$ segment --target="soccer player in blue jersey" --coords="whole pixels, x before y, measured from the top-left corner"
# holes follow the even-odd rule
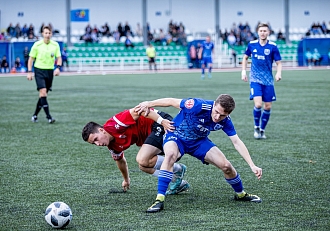
[[[163,149],[164,147],[165,158],[161,166],[158,178],[158,192],[156,200],[152,206],[148,208],[147,213],[159,212],[164,209],[164,202],[167,188],[173,176],[173,164],[186,153],[198,159],[204,164],[211,164],[222,170],[225,178],[226,182],[230,184],[236,193],[234,199],[239,201],[262,202],[258,196],[246,193],[243,188],[243,185],[240,176],[235,169],[222,152],[208,137],[211,131],[223,130],[231,140],[235,148],[248,164],[255,175],[260,179],[262,175],[262,169],[258,167],[253,163],[248,150],[237,134],[229,114],[235,109],[235,101],[230,95],[222,94],[215,100],[207,100],[196,98],[181,99],[171,98],[165,98],[140,103],[135,109],[139,113],[144,113],[148,114],[148,108],[160,106],[165,107],[172,106],[176,108],[181,109],[179,113],[173,120],[173,125],[164,136]]]
[[[205,41],[204,41],[200,50],[199,51],[199,57],[197,58],[201,59],[201,64],[202,72],[201,79],[203,80],[205,77],[205,67],[207,67],[209,68],[208,77],[211,78],[212,78],[212,59],[212,55],[214,51],[214,45],[212,41],[211,43],[211,39],[210,36],[207,36]]]
[[[269,34],[269,24],[261,23],[257,26],[259,39],[258,40],[250,41],[246,50],[242,63],[242,72],[241,76],[243,81],[247,82],[248,78],[247,77],[246,70],[248,58],[251,57],[252,61],[250,75],[250,100],[254,99],[254,107],[253,111],[254,121],[254,137],[257,139],[266,139],[265,133],[265,129],[270,117],[271,112],[272,102],[276,100],[276,97],[274,85],[274,78],[272,72],[272,65],[274,60],[277,65],[277,72],[275,76],[276,81],[281,81],[281,73],[282,69],[281,58],[279,51],[275,43],[268,40],[267,38]],[[264,101],[264,107],[262,112],[262,104]]]

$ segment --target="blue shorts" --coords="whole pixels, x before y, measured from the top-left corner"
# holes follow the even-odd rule
[[[250,100],[257,96],[262,96],[262,101],[265,102],[269,102],[276,101],[276,98],[275,89],[273,85],[263,85],[259,83],[253,82],[251,82],[250,85]]]
[[[163,144],[164,144],[170,141],[174,141],[177,145],[180,153],[181,155],[179,159],[186,153],[202,161],[204,165],[205,164],[209,164],[204,160],[206,155],[206,154],[212,147],[217,146],[207,137],[196,140],[188,141],[180,139],[178,136],[171,132],[169,132],[164,136],[164,140]]]
[[[212,57],[203,57],[201,61],[201,64],[205,64],[206,67],[208,63],[209,65],[209,63],[212,64]]]

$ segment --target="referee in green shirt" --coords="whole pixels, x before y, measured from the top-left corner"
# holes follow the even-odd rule
[[[42,31],[43,39],[34,43],[29,54],[27,80],[33,80],[32,70],[32,66],[34,61],[34,71],[37,88],[39,92],[39,99],[36,106],[35,112],[30,120],[33,122],[38,122],[37,116],[41,109],[43,108],[46,114],[49,123],[54,123],[55,119],[50,115],[49,110],[49,105],[47,101],[47,94],[49,90],[51,91],[52,84],[54,75],[58,77],[62,63],[60,48],[59,45],[56,41],[51,40],[52,33],[50,28],[48,26],[44,26]],[[57,65],[55,71],[54,68],[55,58],[57,58]]]
[[[154,48],[153,46],[150,41],[149,47],[146,49],[146,53],[148,57],[149,63],[149,70],[153,70],[152,69],[151,65],[153,64],[154,66],[154,70],[157,71],[157,67],[155,62],[156,54],[155,46]]]

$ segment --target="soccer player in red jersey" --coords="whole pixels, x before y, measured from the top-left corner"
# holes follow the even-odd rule
[[[99,146],[107,146],[113,158],[116,162],[117,166],[121,172],[124,179],[122,183],[123,190],[126,191],[130,185],[130,181],[128,167],[126,159],[124,155],[124,150],[128,149],[131,145],[135,144],[139,147],[141,147],[136,157],[140,170],[158,177],[160,167],[164,159],[163,146],[163,136],[165,133],[164,127],[168,130],[174,128],[170,122],[173,118],[168,114],[154,109],[145,117],[139,115],[133,108],[118,113],[112,117],[102,126],[99,124],[94,122],[90,122],[86,124],[82,131],[82,138],[87,142]],[[188,190],[190,186],[187,181],[182,180],[186,170],[186,165],[176,163],[174,166],[174,175],[170,184],[169,190],[166,193],[167,195],[174,194]]]

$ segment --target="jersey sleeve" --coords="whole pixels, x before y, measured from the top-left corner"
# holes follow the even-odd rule
[[[114,153],[116,152],[110,149],[109,150],[109,151],[113,159],[113,160],[117,161],[121,160],[124,156],[124,152],[123,151],[119,153]]]
[[[226,123],[224,124],[222,129],[227,135],[228,136],[233,136],[237,134],[234,126],[230,117],[229,116],[227,120],[226,118]]]
[[[180,104],[180,108],[184,111],[190,113],[192,113],[201,108],[197,106],[201,104],[200,103],[198,99],[194,98],[188,98],[186,99],[182,99],[181,103]]]
[[[245,54],[246,55],[250,57],[251,55],[251,44],[249,43],[246,49]]]
[[[278,61],[282,60],[281,59],[281,56],[279,50],[277,46],[275,46],[273,52],[273,60]]]
[[[129,110],[125,110],[125,111],[119,113],[110,118],[104,125],[103,128],[108,132],[111,134],[118,133],[116,134],[121,134],[125,132],[128,127],[136,123],[136,122],[131,115]]]
[[[35,44],[34,42],[34,44],[31,48],[29,55],[30,57],[35,58],[37,55],[37,50]]]
[[[61,57],[61,53],[59,44],[57,43],[56,42],[57,46],[57,50],[55,56],[57,57]]]

